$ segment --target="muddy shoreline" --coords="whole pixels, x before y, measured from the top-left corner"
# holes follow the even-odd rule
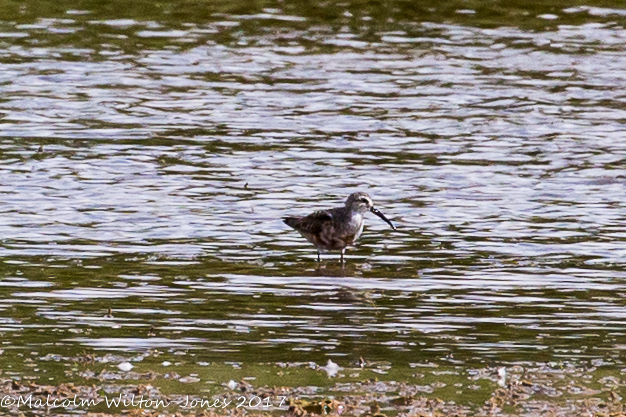
[[[210,375],[217,376],[216,367],[204,367],[206,372],[183,374],[172,372],[121,370],[121,364],[99,365],[98,361],[74,358],[68,365],[75,367],[73,382],[45,385],[34,376],[27,378],[0,376],[1,412],[13,415],[98,415],[102,416],[127,415],[266,415],[299,417],[321,415],[378,416],[610,416],[626,415],[626,405],[622,397],[626,368],[617,366],[575,366],[564,362],[533,366],[489,367],[478,368],[430,366],[412,368],[409,376],[402,380],[394,380],[394,367],[378,364],[331,369],[335,374],[329,374],[330,365],[295,364],[263,365],[256,368],[257,375],[243,367],[246,377],[227,381],[221,373],[223,381],[207,379]],[[320,377],[320,385],[269,385],[263,383],[263,374],[275,374],[278,378],[312,380],[311,375]],[[374,373],[377,377],[363,378]]]

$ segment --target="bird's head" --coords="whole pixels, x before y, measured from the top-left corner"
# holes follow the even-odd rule
[[[346,201],[345,206],[353,212],[357,212],[363,214],[368,211],[372,212],[383,220],[391,226],[395,231],[395,227],[390,220],[386,218],[382,212],[375,208],[373,202],[371,198],[367,193],[361,192],[357,192],[350,195]]]

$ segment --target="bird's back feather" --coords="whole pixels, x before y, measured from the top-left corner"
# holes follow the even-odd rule
[[[331,214],[326,211],[317,211],[305,217],[288,217],[283,219],[284,223],[302,233],[315,234],[320,233],[329,222],[332,222],[333,218]]]

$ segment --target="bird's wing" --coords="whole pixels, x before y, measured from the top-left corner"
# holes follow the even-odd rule
[[[326,224],[333,221],[333,217],[331,213],[325,210],[317,211],[305,217],[301,218],[297,224],[296,229],[302,232],[314,234],[320,233]]]

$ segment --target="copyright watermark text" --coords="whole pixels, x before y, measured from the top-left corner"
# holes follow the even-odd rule
[[[43,397],[30,395],[6,395],[0,396],[0,408],[15,408],[46,409],[65,408],[69,409],[94,407],[103,404],[108,408],[128,407],[145,408],[166,408],[174,405],[184,409],[224,409],[229,407],[236,408],[259,409],[281,408],[286,405],[287,396],[266,397],[260,397],[255,395],[247,396],[239,396],[232,398],[220,398],[204,399],[186,395],[177,400],[170,400],[150,398],[144,398],[144,396],[126,395],[121,394],[111,397],[107,396],[92,398],[80,398],[77,394],[72,398],[55,398],[48,395]]]

